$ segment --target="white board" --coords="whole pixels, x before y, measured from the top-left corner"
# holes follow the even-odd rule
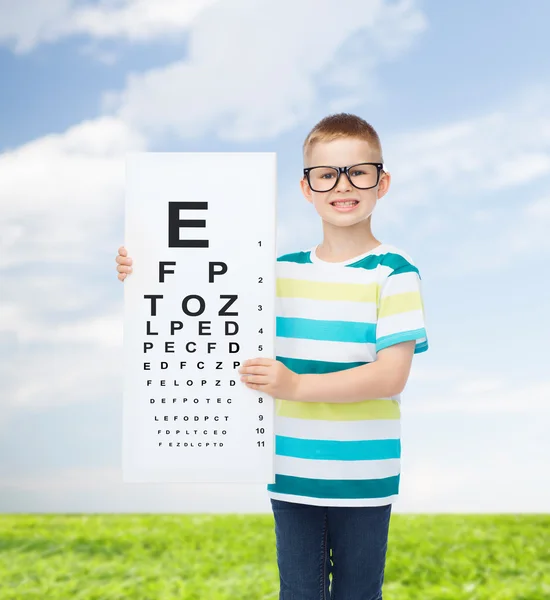
[[[126,164],[125,230],[124,245],[133,261],[133,272],[124,281],[124,377],[122,466],[124,482],[188,482],[273,483],[274,426],[274,398],[245,386],[237,369],[247,359],[261,356],[274,358],[275,320],[276,206],[276,154],[267,152],[146,152],[128,154]]]

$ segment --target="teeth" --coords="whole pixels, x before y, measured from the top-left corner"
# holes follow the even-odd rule
[[[349,201],[345,202],[338,202],[332,203],[336,206],[352,206],[356,204],[358,202],[354,201]]]

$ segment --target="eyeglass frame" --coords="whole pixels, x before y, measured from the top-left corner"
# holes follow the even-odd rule
[[[351,185],[358,189],[365,190],[374,188],[380,181],[380,175],[381,171],[386,172],[384,168],[384,163],[366,162],[363,162],[352,165],[343,167],[328,165],[318,165],[314,167],[304,168],[303,170],[304,176],[307,180],[309,187],[314,191],[318,193],[324,193],[333,190],[338,184],[341,174],[345,173]],[[317,168],[331,168],[337,170],[338,174],[334,186],[327,190],[320,191],[314,190],[311,184],[309,174],[311,170]],[[359,165],[372,165],[377,167],[377,180],[375,184],[366,188],[362,188],[355,185],[351,180],[348,170]]]

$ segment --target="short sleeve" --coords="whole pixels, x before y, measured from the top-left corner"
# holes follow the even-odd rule
[[[416,340],[414,352],[416,354],[427,351],[428,346],[421,278],[417,267],[402,257],[404,259],[384,278],[379,291],[377,311],[376,336],[376,352],[395,344],[406,341]]]

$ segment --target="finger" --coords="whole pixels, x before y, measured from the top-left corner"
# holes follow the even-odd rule
[[[125,264],[129,265],[133,262],[131,258],[129,257],[124,257],[119,255],[119,256],[116,257],[116,262],[120,264]]]
[[[125,247],[123,246],[121,246],[118,251],[119,254],[123,256],[125,256],[127,255],[127,251]]]
[[[255,390],[261,393],[269,396],[273,396],[273,392],[269,389],[267,385],[251,384],[247,386],[250,389]]]
[[[267,384],[247,383],[246,384],[247,388],[255,389],[259,390],[270,395],[267,391]]]
[[[248,376],[243,376],[243,381],[248,382],[246,383],[265,384],[266,380],[265,376],[259,375],[246,375]]]
[[[255,357],[257,358],[246,360],[243,364],[243,366],[247,366],[246,367],[254,365],[264,366],[268,366],[272,364],[272,359],[267,358],[263,357]]]
[[[243,368],[243,373],[255,374],[260,375],[267,375],[269,370],[265,367],[261,366],[247,366]]]
[[[117,271],[120,273],[131,273],[133,269],[129,266],[119,265],[117,267]]]
[[[124,280],[127,276],[127,274],[126,273],[122,273],[118,275],[118,279],[122,281],[124,281]]]

